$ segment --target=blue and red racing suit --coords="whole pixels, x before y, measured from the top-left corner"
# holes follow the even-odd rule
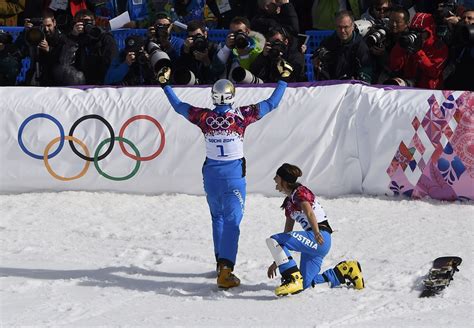
[[[206,147],[206,159],[203,165],[203,177],[204,187],[212,219],[213,237],[215,257],[218,261],[233,268],[236,261],[240,231],[239,226],[243,216],[246,196],[245,163],[243,148],[244,133],[248,125],[257,121],[277,107],[283,96],[287,83],[279,80],[277,87],[269,98],[256,104],[234,108],[229,105],[217,105],[214,110],[206,108],[199,108],[180,101],[170,86],[164,86],[164,92],[175,111],[200,128],[204,135]]]

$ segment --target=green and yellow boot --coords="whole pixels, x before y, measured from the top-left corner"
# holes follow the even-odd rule
[[[352,283],[356,289],[360,290],[364,288],[365,286],[363,277],[361,267],[358,261],[344,261],[335,266],[335,270],[338,277],[343,279],[347,284]],[[347,278],[348,282],[346,280]]]

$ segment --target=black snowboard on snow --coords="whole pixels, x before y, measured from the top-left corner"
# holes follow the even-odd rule
[[[427,279],[424,280],[424,288],[422,292],[419,297],[430,297],[435,295],[439,293],[447,287],[450,283],[453,278],[454,273],[460,269],[456,268],[461,264],[462,260],[460,257],[450,256],[445,257],[439,257],[433,261],[433,265],[429,272]]]

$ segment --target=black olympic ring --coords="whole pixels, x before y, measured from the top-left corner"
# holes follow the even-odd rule
[[[102,155],[98,157],[98,161],[102,160],[112,152],[115,140],[115,134],[112,127],[109,122],[104,119],[104,118],[100,116],[95,114],[87,115],[80,118],[73,123],[69,132],[69,136],[73,138],[73,132],[82,121],[89,119],[96,119],[102,122],[106,126],[109,131],[111,140],[109,145],[106,151]],[[94,158],[86,156],[79,152],[76,148],[72,140],[69,140],[70,147],[76,155],[85,160],[92,162],[94,162]]]

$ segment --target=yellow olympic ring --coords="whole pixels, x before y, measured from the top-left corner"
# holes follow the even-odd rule
[[[89,161],[85,161],[85,165],[81,172],[75,176],[70,177],[66,177],[60,176],[53,171],[49,163],[48,155],[50,150],[53,145],[61,140],[61,137],[57,137],[50,142],[46,147],[44,151],[43,160],[46,168],[49,173],[55,178],[62,181],[69,181],[81,178],[88,170],[90,163]],[[75,142],[81,146],[87,157],[91,156],[90,155],[89,151],[86,145],[80,140],[72,136],[64,136],[65,141],[66,140]]]

